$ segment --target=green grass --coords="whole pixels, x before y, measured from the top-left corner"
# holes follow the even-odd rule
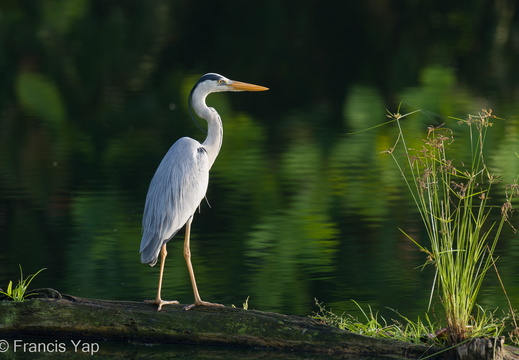
[[[395,316],[401,320],[393,319],[387,320],[376,312],[368,304],[366,310],[357,302],[352,300],[362,315],[360,319],[349,314],[344,314],[338,315],[329,310],[321,303],[315,299],[318,310],[312,317],[328,325],[334,326],[344,330],[368,336],[384,338],[414,343],[421,343],[440,344],[439,340],[433,335],[437,328],[436,324],[432,323],[427,315],[424,322],[420,318],[416,321],[412,321],[393,309]]]
[[[41,269],[34,274],[29,275],[26,279],[24,279],[21,265],[19,265],[20,273],[20,278],[17,285],[13,288],[13,283],[14,282],[10,281],[7,287],[6,291],[0,291],[0,293],[6,296],[15,302],[22,302],[29,296],[34,294],[26,294],[28,288],[33,279],[41,272],[47,268]]]
[[[484,159],[484,145],[488,130],[492,125],[491,120],[496,117],[489,111],[483,111],[475,116],[470,115],[467,120],[457,119],[459,126],[467,126],[471,155],[470,163],[455,162],[450,156],[449,148],[454,141],[454,131],[443,126],[429,127],[427,136],[419,149],[412,149],[407,146],[401,124],[402,114],[389,114],[397,123],[399,133],[395,148],[400,145],[404,150],[405,156],[399,158],[393,150],[389,152],[398,168],[416,204],[430,241],[430,247],[423,246],[406,234],[423,251],[428,254],[427,263],[433,265],[436,270],[431,297],[431,303],[436,291],[445,311],[447,327],[446,335],[449,344],[458,344],[469,337],[484,336],[495,336],[498,332],[494,326],[486,326],[488,314],[485,310],[480,308],[475,312],[476,300],[487,271],[494,266],[494,251],[504,225],[512,208],[511,203],[512,196],[507,196],[506,202],[501,209],[502,213],[499,221],[489,221],[491,213],[499,210],[488,203],[492,189],[499,178],[490,173]]]
[[[439,299],[446,316],[437,323],[432,323],[426,313],[424,320],[413,321],[395,312],[400,320],[387,321],[368,306],[367,311],[355,302],[362,315],[361,320],[350,315],[337,315],[317,302],[319,310],[314,317],[342,329],[370,336],[389,338],[415,343],[424,342],[445,347],[455,346],[475,337],[496,337],[502,335],[510,321],[515,329],[509,335],[511,342],[516,344],[519,337],[516,315],[509,301],[509,313],[501,316],[478,305],[477,298],[487,272],[494,269],[504,294],[508,298],[495,261],[494,252],[504,225],[509,222],[509,217],[512,211],[512,199],[519,195],[519,184],[505,186],[505,201],[500,207],[490,204],[493,189],[499,178],[491,173],[485,161],[484,151],[485,139],[495,117],[491,111],[484,110],[477,115],[469,115],[466,120],[455,119],[457,126],[466,127],[467,140],[461,139],[462,145],[470,146],[470,159],[464,162],[451,156],[450,149],[454,141],[454,131],[442,125],[430,128],[417,149],[408,147],[401,122],[405,116],[398,113],[388,115],[398,128],[398,135],[393,147],[385,152],[391,155],[417,207],[428,236],[428,243],[424,245],[401,230],[427,257],[425,265],[434,265],[435,271],[428,308]]]

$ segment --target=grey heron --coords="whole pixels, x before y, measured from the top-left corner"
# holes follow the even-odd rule
[[[209,171],[215,160],[221,148],[223,136],[222,120],[215,109],[206,105],[205,100],[208,95],[215,92],[238,91],[266,91],[266,87],[231,80],[216,73],[209,73],[202,76],[194,86],[189,96],[189,103],[199,117],[206,120],[208,124],[206,140],[202,143],[188,137],[181,138],[174,143],[164,157],[151,181],[145,203],[143,218],[142,240],[140,246],[141,262],[152,266],[156,264],[160,254],[160,266],[158,288],[155,300],[146,301],[158,305],[158,312],[165,304],[178,304],[178,301],[165,301],[160,297],[164,271],[164,266],[167,254],[166,246],[168,241],[185,225],[185,235],[183,252],[194,294],[194,303],[183,308],[188,310],[195,306],[222,306],[224,305],[202,301],[199,294],[191,261],[190,240],[190,232],[192,220],[196,210],[206,194],[209,181]]]

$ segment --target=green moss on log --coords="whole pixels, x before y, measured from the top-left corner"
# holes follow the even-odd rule
[[[427,346],[383,339],[371,338],[324,325],[313,319],[258,311],[232,308],[208,307],[196,307],[189,311],[182,310],[182,305],[170,305],[157,312],[155,306],[141,302],[108,301],[87,299],[64,295],[62,299],[31,299],[21,303],[0,300],[0,335],[8,336],[14,334],[39,337],[45,336],[55,339],[89,339],[158,344],[163,343],[173,343],[249,347],[297,351],[305,351],[335,354],[376,355],[386,355],[417,358],[432,354],[438,351]]]

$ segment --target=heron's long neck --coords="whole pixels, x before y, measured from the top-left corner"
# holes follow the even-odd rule
[[[208,130],[206,139],[202,144],[206,150],[209,158],[209,164],[212,166],[220,150],[223,139],[223,125],[220,116],[214,108],[208,107],[205,103],[205,96],[193,101],[193,107],[198,116],[204,119],[208,122]]]

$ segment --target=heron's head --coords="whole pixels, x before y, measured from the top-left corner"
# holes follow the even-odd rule
[[[242,91],[263,91],[268,90],[268,88],[261,86],[251,84],[238,81],[231,80],[221,75],[214,73],[210,73],[203,75],[195,85],[193,89],[193,93],[196,90],[201,90],[201,92],[207,94],[215,92]]]
[[[202,113],[208,108],[205,104],[205,99],[207,95],[214,92],[243,91],[263,91],[268,90],[268,88],[247,83],[231,80],[221,75],[214,73],[209,73],[202,76],[194,86],[189,96],[190,114],[193,120],[197,125],[200,128],[192,113],[192,109],[196,112],[198,116],[207,119]]]

